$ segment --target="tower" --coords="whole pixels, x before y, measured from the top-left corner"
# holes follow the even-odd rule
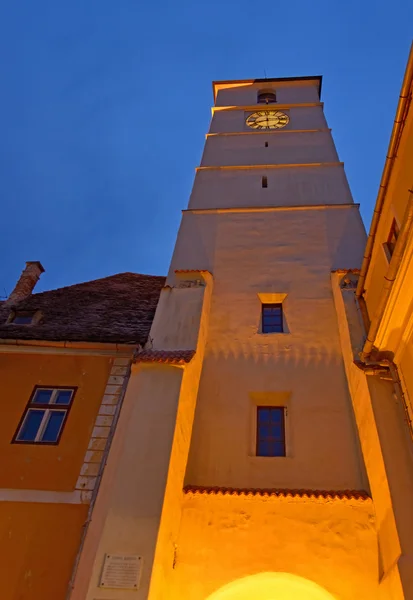
[[[362,542],[357,535],[358,527],[369,529],[365,501],[361,510],[357,495],[345,494],[331,506],[322,491],[316,502],[290,490],[330,490],[340,495],[345,490],[368,490],[342,359],[337,321],[330,281],[330,271],[360,264],[366,236],[320,103],[321,77],[279,80],[215,82],[213,115],[200,167],[198,167],[188,209],[184,213],[169,276],[178,268],[210,270],[214,280],[209,325],[185,481],[186,490],[178,555],[182,562],[204,564],[203,577],[209,582],[217,568],[229,582],[257,572],[274,570],[298,574],[317,582],[340,598],[353,598],[354,590],[375,598],[375,570],[374,529]],[[333,531],[335,519],[347,549],[346,568],[333,568],[337,590],[331,580],[332,570],[326,565],[334,554],[334,541],[321,532],[325,527]],[[314,535],[314,545],[304,542],[307,518],[319,520],[321,529]],[[315,563],[309,557],[319,543],[327,548],[324,562],[320,556]],[[282,490],[272,509],[262,490]],[[189,568],[181,574],[179,592],[185,596]],[[361,558],[369,566],[359,579],[357,565]],[[198,527],[199,549],[195,554],[192,540]],[[345,514],[344,505],[357,503],[358,509]],[[203,558],[208,550],[210,563],[207,567]],[[270,556],[264,566],[261,555]],[[317,504],[317,516],[311,511]]]
[[[136,599],[233,600],[283,598],[343,599],[377,598],[378,574],[377,543],[372,506],[344,369],[330,272],[360,264],[366,235],[323,113],[320,77],[215,82],[212,120],[188,206],[183,215],[166,285],[162,292],[147,347],[137,356],[95,511],[101,531],[91,529],[79,570],[79,581],[94,565],[91,582],[84,598],[96,598],[104,553],[125,551],[142,557],[142,573]],[[127,597],[111,591],[113,599]]]

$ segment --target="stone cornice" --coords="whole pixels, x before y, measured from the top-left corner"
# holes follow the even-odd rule
[[[195,171],[220,170],[234,170],[275,169],[292,168],[315,167],[335,167],[339,166],[343,167],[345,163],[337,161],[337,162],[309,163],[298,163],[290,164],[292,163],[280,164],[267,164],[245,165],[232,165],[210,166],[202,166],[196,167]]]
[[[212,113],[216,112],[240,110],[249,112],[250,111],[264,111],[273,110],[271,111],[286,110],[299,108],[318,107],[323,107],[325,103],[321,102],[312,102],[310,103],[279,104],[277,103],[266,104],[244,105],[216,106],[211,107]]]

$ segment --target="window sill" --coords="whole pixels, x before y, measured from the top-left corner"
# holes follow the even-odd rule
[[[258,331],[257,334],[258,335],[263,336],[267,336],[286,335],[291,335],[291,332],[287,331],[279,332],[271,332],[265,333],[267,332],[262,332]]]
[[[258,456],[254,454],[250,454],[249,453],[248,458],[253,459],[258,462],[270,460],[281,460],[292,459],[293,457],[289,455],[283,456]]]

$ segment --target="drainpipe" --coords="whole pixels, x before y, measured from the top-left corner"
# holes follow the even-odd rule
[[[92,519],[92,515],[99,490],[103,474],[106,464],[120,414],[131,372],[131,364],[134,360],[135,352],[127,371],[119,398],[114,417],[102,458],[101,464],[92,495],[86,520],[83,526],[80,544],[75,560],[70,581],[67,589],[66,600],[70,600],[73,590],[75,580],[89,525]]]
[[[378,194],[371,224],[364,255],[356,292],[356,297],[360,298],[364,292],[364,285],[371,259],[376,234],[390,178],[400,141],[401,136],[410,105],[411,101],[411,88],[413,80],[413,44],[412,44],[400,95],[393,128]]]
[[[364,346],[360,357],[362,361],[365,361],[371,353],[378,331],[382,321],[385,310],[394,282],[396,278],[412,227],[413,221],[413,190],[409,190],[410,193],[407,206],[398,238],[395,247],[385,278],[384,284],[378,306],[375,314],[370,326]]]

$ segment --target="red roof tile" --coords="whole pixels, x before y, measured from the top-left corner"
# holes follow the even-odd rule
[[[172,351],[158,350],[144,350],[136,355],[135,362],[153,362],[175,364],[182,364],[189,363],[195,354],[195,350],[176,350]]]
[[[260,489],[213,487],[193,486],[188,485],[183,490],[185,494],[204,495],[218,495],[241,496],[281,497],[291,497],[337,499],[369,500],[370,496],[365,491],[357,490],[341,490],[337,491],[325,490],[291,489]]]
[[[122,273],[108,277],[32,295],[13,306],[0,304],[0,339],[8,339],[99,342],[145,344],[150,330],[161,290],[165,283],[165,277],[128,273]],[[40,311],[41,319],[38,324],[24,325],[5,324],[12,309],[31,312]]]

